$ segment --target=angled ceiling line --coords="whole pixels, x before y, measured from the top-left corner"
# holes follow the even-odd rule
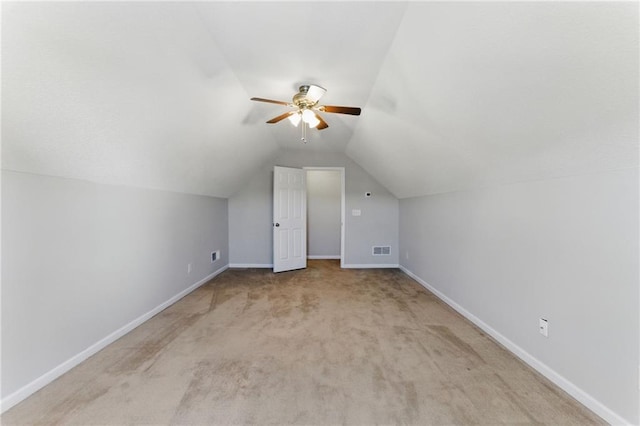
[[[200,3],[195,2],[190,4],[191,8],[199,21],[202,25],[205,32],[206,32],[220,54],[224,59],[226,67],[232,72],[235,80],[242,89],[246,95],[246,98],[249,98],[249,92],[245,84],[238,74],[236,69],[232,64],[227,55],[226,50],[222,48],[217,38],[212,32],[209,24],[204,16],[204,14],[200,8]],[[274,144],[274,148],[279,148],[278,143],[272,132],[269,132],[270,141]]]
[[[370,99],[379,79],[380,74],[385,65],[396,40],[398,32],[404,21],[409,5],[410,1],[403,1],[404,9],[400,18],[397,23],[393,36],[389,38],[390,42],[386,48],[386,52],[380,62],[375,76],[368,92],[368,95],[363,105],[363,108],[368,108]],[[348,155],[348,151],[347,149],[358,129],[360,125],[359,121],[354,127],[353,132],[349,140],[345,145],[345,154]]]

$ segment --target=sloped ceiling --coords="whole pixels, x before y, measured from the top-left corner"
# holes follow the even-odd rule
[[[630,3],[338,2],[220,2],[6,3],[2,3],[2,167],[11,170],[225,197],[240,189],[255,168],[284,148],[344,152],[400,198],[489,185],[633,167],[638,163],[638,4]],[[270,126],[263,122],[285,111],[286,107],[248,101],[253,96],[289,101],[299,85],[312,82],[328,89],[322,103],[363,107],[361,117],[324,113],[329,129],[309,132],[308,144],[300,142],[300,130],[285,122]]]
[[[410,3],[372,91],[367,108],[347,149],[347,154],[381,181],[398,197],[403,197],[631,167],[637,167],[638,160],[638,6],[628,3],[530,2]]]

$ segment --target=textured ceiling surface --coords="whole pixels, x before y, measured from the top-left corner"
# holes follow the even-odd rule
[[[2,3],[2,165],[4,169],[225,197],[240,189],[256,168],[283,148],[344,152],[400,198],[483,186],[633,167],[638,165],[638,6],[632,2],[611,3],[573,2],[265,2],[224,2]],[[300,131],[286,121],[270,126],[265,121],[287,110],[285,106],[250,102],[252,96],[288,101],[302,83],[316,83],[328,89],[321,103],[363,107],[361,117],[324,113],[329,129],[309,131],[308,144],[300,142]]]

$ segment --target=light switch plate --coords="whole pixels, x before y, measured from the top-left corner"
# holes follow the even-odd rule
[[[361,210],[359,209],[353,209],[352,212],[352,216],[361,216]]]

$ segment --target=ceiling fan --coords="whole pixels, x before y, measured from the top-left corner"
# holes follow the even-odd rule
[[[321,105],[318,104],[319,100],[327,90],[317,85],[310,84],[299,86],[299,92],[294,95],[291,102],[287,102],[255,97],[250,99],[253,101],[272,103],[291,107],[296,109],[287,112],[271,119],[266,123],[274,124],[288,118],[293,125],[297,127],[300,122],[303,121],[303,141],[305,141],[305,127],[316,128],[320,130],[330,127],[317,112],[337,113],[353,115],[360,115],[362,108],[356,107]]]

